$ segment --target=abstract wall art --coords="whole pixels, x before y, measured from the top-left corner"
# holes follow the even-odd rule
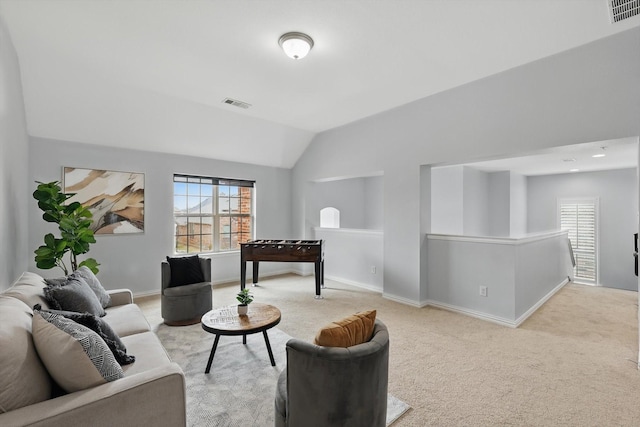
[[[93,223],[91,227],[96,235],[144,233],[144,173],[138,173],[64,167],[63,176],[64,193],[75,193],[70,202],[78,201],[93,213]]]

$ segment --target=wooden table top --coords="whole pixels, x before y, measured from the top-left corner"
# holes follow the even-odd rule
[[[214,309],[204,314],[201,320],[202,328],[208,332],[219,335],[245,335],[260,332],[272,328],[280,322],[281,318],[281,311],[276,307],[271,305],[259,303],[251,303],[248,307],[248,311],[247,315],[239,315],[237,312],[237,305],[226,306]]]

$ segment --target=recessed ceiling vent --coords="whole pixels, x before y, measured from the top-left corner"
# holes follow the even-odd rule
[[[232,105],[238,107],[245,109],[248,109],[251,105],[251,104],[241,101],[229,98],[225,98],[222,102],[226,104]]]
[[[610,10],[611,19],[612,23],[618,22],[640,14],[640,0],[607,0]]]

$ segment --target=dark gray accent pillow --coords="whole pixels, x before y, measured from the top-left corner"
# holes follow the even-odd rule
[[[78,276],[85,280],[85,281],[96,295],[101,304],[103,308],[107,308],[111,302],[111,298],[93,272],[86,266],[82,266],[69,277]]]
[[[105,342],[113,354],[117,362],[121,365],[132,364],[135,360],[135,356],[127,354],[127,350],[125,345],[115,331],[101,318],[88,313],[82,313],[60,310],[44,309],[37,303],[33,308],[34,311],[46,312],[63,316],[80,324],[89,328],[98,334]]]
[[[51,286],[64,286],[70,278],[80,277],[85,281],[96,295],[103,308],[107,308],[111,302],[111,298],[93,272],[87,267],[83,266],[66,277],[48,279],[44,279],[46,283]]]
[[[167,260],[170,266],[171,275],[170,282],[170,287],[180,286],[197,283],[204,282],[204,277],[199,258],[196,254],[195,256],[173,257],[167,257]]]
[[[63,286],[45,286],[44,293],[45,298],[51,307],[58,310],[64,310],[76,312],[87,312],[101,317],[105,315],[106,313],[96,295],[86,282],[81,277],[73,277],[70,275]]]

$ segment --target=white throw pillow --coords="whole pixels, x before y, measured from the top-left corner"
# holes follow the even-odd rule
[[[124,372],[115,359],[112,353],[102,338],[92,330],[60,315],[44,312],[34,312],[33,318],[32,331],[33,338],[37,352],[52,378],[68,393],[92,387],[124,377]]]

